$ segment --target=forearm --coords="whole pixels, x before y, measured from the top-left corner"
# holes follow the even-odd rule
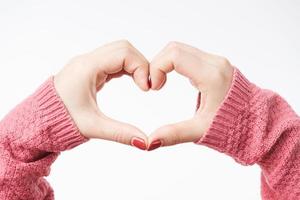
[[[231,87],[227,95],[214,118],[214,119],[206,134],[196,143],[205,145],[227,154],[243,165],[259,164],[262,169],[262,196],[266,199],[294,199],[299,191],[300,181],[300,164],[300,156],[296,157],[299,147],[299,135],[300,119],[287,102],[279,95],[273,91],[259,88],[244,77],[240,71],[236,70],[234,76]],[[295,178],[291,180],[290,174]]]
[[[47,182],[42,178],[49,174],[51,165],[55,160],[60,152],[74,147],[88,140],[81,135],[78,129],[56,91],[53,82],[53,77],[49,77],[35,92],[19,104],[4,117],[0,124],[0,160],[1,164],[0,177],[0,195],[1,199],[52,199],[53,195],[52,190]]]

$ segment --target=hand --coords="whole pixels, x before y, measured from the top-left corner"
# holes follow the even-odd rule
[[[147,136],[140,130],[137,127],[111,119],[102,113],[97,104],[96,94],[107,82],[113,78],[119,77],[125,74],[132,76],[136,84],[144,91],[149,90],[149,64],[143,55],[139,52],[127,41],[117,41],[98,48],[91,52],[74,57],[54,78],[54,83],[57,91],[66,106],[82,135],[88,138],[96,138],[114,141],[125,144],[130,144],[142,149],[146,149],[147,143]]]
[[[147,150],[152,150],[161,146],[167,146],[187,142],[194,142],[200,139],[208,129],[218,109],[225,97],[230,87],[232,79],[234,68],[227,59],[216,55],[209,54],[198,49],[178,42],[171,42],[154,58],[150,64],[150,77],[152,85],[151,88],[155,90],[159,90],[163,86],[166,81],[166,75],[173,70],[186,77],[191,81],[192,85],[199,90],[199,106],[193,118],[177,123],[163,126],[152,133],[148,139],[149,146]]]

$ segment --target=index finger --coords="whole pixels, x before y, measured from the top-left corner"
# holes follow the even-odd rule
[[[167,74],[168,73],[174,70],[180,74],[188,78],[193,82],[197,84],[206,80],[209,78],[213,69],[212,64],[214,61],[214,56],[210,54],[204,52],[198,49],[182,43],[175,42],[171,42],[155,57],[150,64],[150,69],[151,89],[157,90],[161,88],[164,84],[166,82]]]
[[[147,91],[149,88],[148,84],[149,70],[149,64],[146,58],[134,47],[126,40],[120,40],[103,46],[97,49],[92,52],[93,59],[96,65],[99,66],[99,72],[103,73],[108,76],[117,77],[124,74],[128,74],[132,76],[136,84],[143,90]]]

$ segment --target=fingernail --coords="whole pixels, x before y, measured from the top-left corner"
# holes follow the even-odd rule
[[[133,139],[132,137],[131,144],[131,145],[136,147],[142,150],[146,150],[146,145],[143,139],[134,137]]]
[[[162,144],[161,140],[157,140],[153,141],[150,145],[148,149],[148,151],[151,151],[158,148],[162,146]]]
[[[151,90],[152,84],[151,77],[150,79],[149,77],[148,84],[148,85]]]

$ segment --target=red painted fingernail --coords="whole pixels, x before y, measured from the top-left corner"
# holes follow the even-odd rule
[[[162,144],[161,140],[157,140],[153,141],[150,145],[148,149],[148,151],[151,151],[158,148],[162,146]]]
[[[146,145],[143,139],[134,137],[131,141],[131,145],[136,147],[142,150],[146,150]]]
[[[152,82],[150,78],[149,77],[148,84],[148,85],[151,90],[152,84]]]

